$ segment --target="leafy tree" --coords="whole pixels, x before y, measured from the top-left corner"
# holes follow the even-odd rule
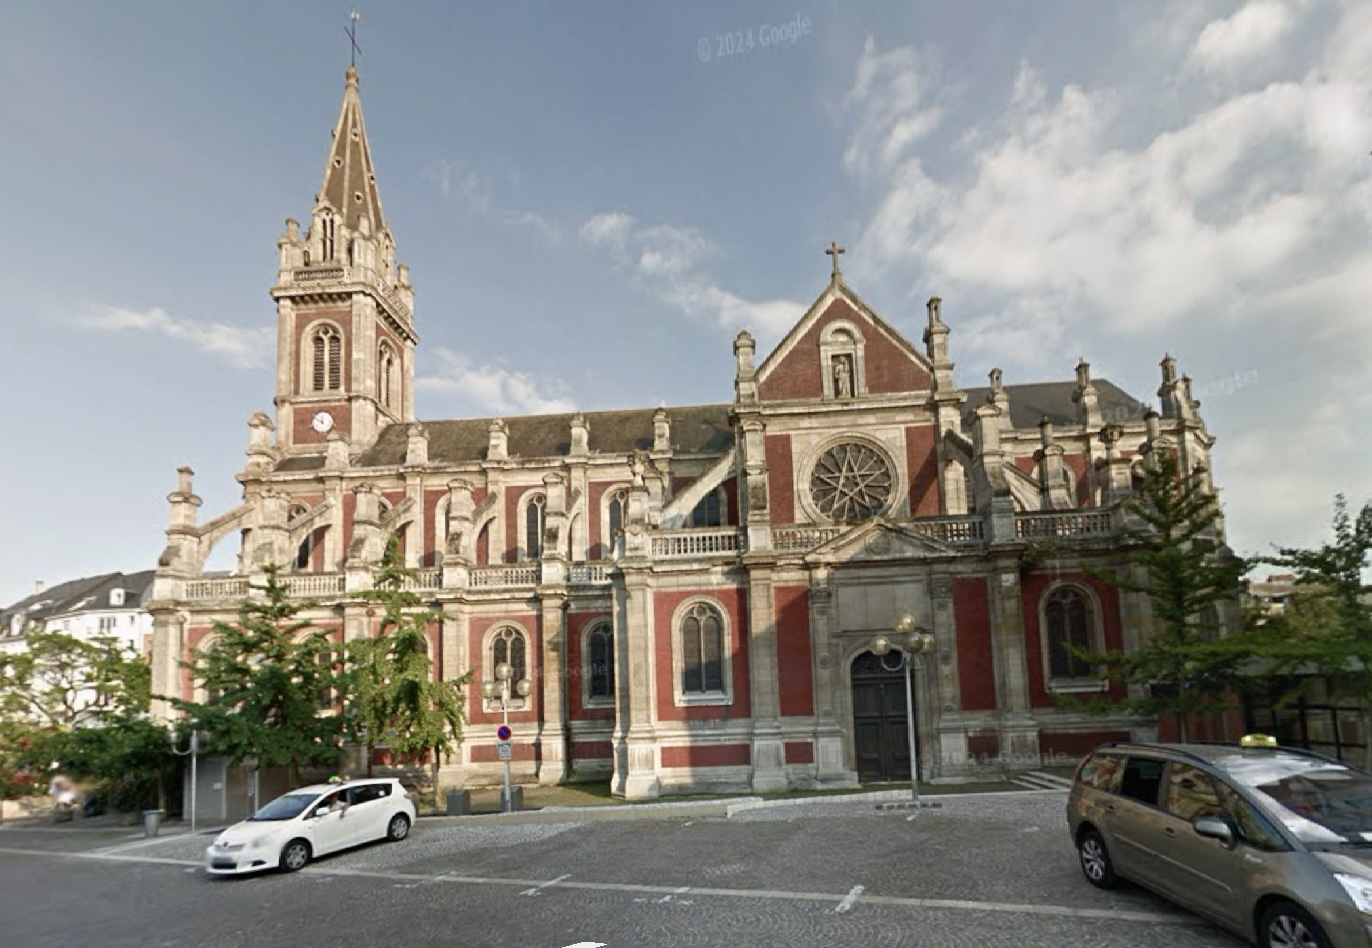
[[[345,724],[340,716],[326,712],[339,681],[333,663],[333,646],[324,631],[297,617],[315,603],[290,600],[277,566],[266,567],[266,584],[251,586],[264,594],[262,599],[249,598],[240,604],[237,623],[215,622],[213,643],[206,649],[196,649],[193,661],[185,664],[208,695],[203,703],[171,698],[173,705],[187,712],[193,726],[209,735],[208,750],[226,755],[236,763],[253,756],[261,767],[287,767],[292,781],[298,784],[302,765],[333,766],[338,761]]]
[[[114,637],[102,637],[86,640],[60,632],[34,631],[26,636],[26,650],[0,655],[0,724],[66,729],[145,710],[149,704],[151,675],[149,661]]]
[[[1100,580],[1120,590],[1141,593],[1150,601],[1154,624],[1153,633],[1133,651],[1113,650],[1094,652],[1068,647],[1072,653],[1094,665],[1106,680],[1132,688],[1126,699],[1064,699],[1062,703],[1098,714],[1128,712],[1153,717],[1170,715],[1178,718],[1183,742],[1189,738],[1188,717],[1225,711],[1234,705],[1233,696],[1247,684],[1243,668],[1254,656],[1254,645],[1246,635],[1224,636],[1215,623],[1219,606],[1240,600],[1243,577],[1251,565],[1221,544],[1220,513],[1216,497],[1206,490],[1199,477],[1182,475],[1177,459],[1168,450],[1155,452],[1139,488],[1124,502],[1123,541],[1132,562],[1142,566],[1145,577],[1141,583],[1118,571],[1093,571]]]
[[[1268,618],[1257,628],[1263,655],[1272,661],[1272,675],[1299,675],[1307,682],[1312,675],[1324,680],[1332,697],[1355,705],[1364,741],[1365,764],[1372,765],[1372,605],[1367,601],[1362,579],[1372,563],[1372,502],[1365,505],[1355,518],[1350,512],[1344,495],[1336,496],[1332,540],[1314,549],[1278,548],[1275,555],[1262,558],[1259,562],[1287,570],[1296,576],[1296,590],[1290,605],[1279,615]]]
[[[359,731],[366,750],[367,772],[370,776],[374,749],[384,744],[399,761],[416,761],[429,754],[435,796],[440,756],[451,754],[461,742],[466,721],[465,690],[472,678],[470,671],[459,679],[435,681],[426,628],[439,617],[432,611],[421,611],[422,599],[405,585],[415,573],[402,565],[397,537],[390,537],[372,589],[361,595],[380,606],[381,618],[376,636],[351,641],[347,704],[350,720]]]

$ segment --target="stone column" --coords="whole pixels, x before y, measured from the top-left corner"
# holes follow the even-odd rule
[[[1022,610],[1022,593],[1017,562],[1007,559],[993,564],[989,584],[991,629],[998,708],[1000,712],[1000,754],[1021,758],[1038,753],[1037,725],[1030,712],[1027,665]]]
[[[770,563],[750,566],[748,599],[749,617],[748,651],[753,738],[752,742],[753,792],[773,792],[787,789],[788,785],[780,719],[778,654],[773,575]]]
[[[185,658],[185,617],[168,603],[151,609],[153,621],[153,639],[151,659],[152,669],[151,691],[153,695],[163,695],[169,697],[181,697],[183,680],[180,662]],[[154,697],[150,706],[150,713],[154,721],[161,723],[171,722],[179,716],[170,701]]]
[[[816,779],[822,785],[849,785],[853,783],[852,776],[844,766],[844,728],[835,709],[842,706],[840,690],[846,682],[840,668],[841,656],[831,631],[833,620],[832,591],[822,574],[812,578],[809,601],[816,707],[815,757],[816,761]]]
[[[566,591],[540,587],[542,643],[540,677],[542,719],[540,729],[541,760],[537,779],[541,785],[556,785],[566,782],[570,757],[568,752],[569,720],[567,685],[567,660]]]
[[[934,576],[931,582],[932,632],[936,641],[935,654],[926,658],[938,680],[941,705],[938,709],[937,724],[938,737],[937,752],[926,755],[929,765],[926,775],[928,779],[959,775],[967,770],[968,751],[966,723],[962,714],[959,676],[956,661],[958,647],[953,598],[953,579],[949,576]]]
[[[623,585],[615,585],[616,694],[615,769],[612,789],[614,794],[632,800],[658,798],[661,792],[654,722],[655,718],[653,678],[655,633],[651,581],[646,561],[634,564],[622,562]]]

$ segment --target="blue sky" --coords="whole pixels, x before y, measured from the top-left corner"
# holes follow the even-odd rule
[[[1232,542],[1243,553],[1324,539],[1336,491],[1368,500],[1372,327],[1372,5],[1346,0],[966,1],[962,3],[390,3],[360,8],[361,90],[385,213],[416,287],[421,418],[723,401],[732,397],[732,335],[749,327],[765,351],[825,287],[830,240],[843,242],[849,284],[916,341],[927,297],[940,294],[961,384],[980,385],[995,365],[1010,383],[1070,378],[1078,356],[1135,396],[1153,401],[1164,351],[1178,356],[1214,435]],[[193,466],[204,521],[235,505],[250,414],[271,408],[274,313],[268,294],[285,217],[305,219],[321,177],[347,65],[346,2],[72,2],[10,4],[0,39],[0,179],[7,183],[0,258],[11,399],[0,479],[0,603],[85,573],[148,568],[160,551],[177,465]]]

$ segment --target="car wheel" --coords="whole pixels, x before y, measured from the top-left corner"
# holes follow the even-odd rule
[[[279,867],[282,871],[293,872],[302,869],[310,860],[312,852],[309,843],[301,839],[291,840],[283,849],[279,861]]]
[[[1259,920],[1257,935],[1259,948],[1330,948],[1330,942],[1320,926],[1305,910],[1290,902],[1282,901],[1271,904],[1263,910]]]
[[[1086,829],[1080,835],[1078,841],[1079,860],[1084,874],[1089,882],[1098,888],[1109,889],[1117,887],[1118,882],[1108,850],[1103,839],[1095,829]]]
[[[396,814],[389,822],[386,837],[387,841],[396,842],[405,839],[408,835],[410,827],[410,822],[407,816],[400,814]]]

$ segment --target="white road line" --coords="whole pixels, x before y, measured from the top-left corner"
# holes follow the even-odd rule
[[[569,874],[550,880],[462,876],[445,873],[412,873],[349,869],[316,863],[304,871],[322,881],[322,877],[359,877],[391,882],[424,882],[502,886],[537,891],[553,888],[660,895],[677,894],[688,891],[698,897],[703,896],[827,903],[857,898],[852,890],[846,896],[835,893],[688,887],[581,881],[570,881]],[[1085,908],[1042,904],[1020,904],[984,901],[873,895],[856,886],[865,903],[914,908],[1013,913],[1017,914],[1090,919],[1106,919],[1146,923],[1205,925],[1197,916],[1178,913]],[[0,854],[201,867],[203,863],[198,861],[93,853],[52,852],[0,847]]]
[[[843,899],[835,911],[840,914],[850,912],[860,894],[864,891],[864,887],[860,885],[855,885]]]
[[[539,895],[542,889],[558,884],[569,878],[571,874],[565,874],[555,879],[551,880],[535,886],[521,893],[523,896],[535,896]],[[451,877],[439,877],[440,879]]]

